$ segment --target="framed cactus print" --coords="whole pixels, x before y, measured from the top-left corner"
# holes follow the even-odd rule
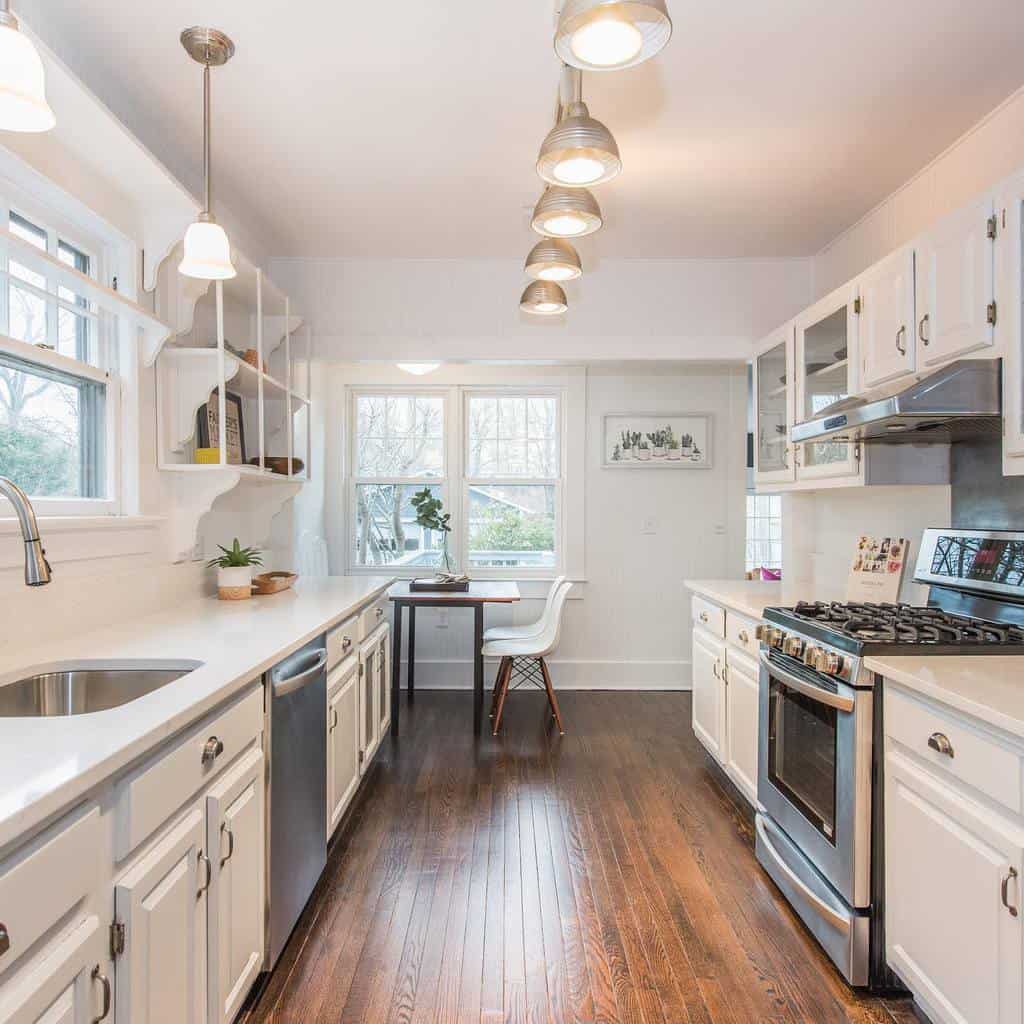
[[[604,468],[650,469],[655,468],[688,469],[706,469],[712,466],[712,413],[623,413],[606,415],[603,421]]]

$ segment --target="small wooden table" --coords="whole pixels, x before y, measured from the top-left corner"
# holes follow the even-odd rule
[[[515,582],[497,581],[471,581],[467,592],[454,592],[410,591],[409,581],[395,583],[387,593],[395,608],[392,643],[391,728],[392,736],[398,736],[402,629],[402,611],[407,606],[409,610],[408,664],[408,691],[410,700],[414,694],[415,613],[418,607],[452,608],[472,608],[474,612],[474,732],[479,734],[482,726],[484,677],[483,640],[483,617],[484,605],[490,603],[510,604],[520,600],[520,592]]]

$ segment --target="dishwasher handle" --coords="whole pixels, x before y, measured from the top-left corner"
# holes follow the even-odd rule
[[[328,658],[327,650],[320,650],[315,661],[311,666],[292,676],[279,677],[276,672],[272,673],[271,679],[274,698],[285,696],[305,686],[325,668]]]

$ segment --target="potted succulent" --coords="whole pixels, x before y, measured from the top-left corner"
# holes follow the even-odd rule
[[[218,598],[222,600],[244,600],[251,597],[253,566],[262,566],[262,556],[260,550],[250,547],[242,548],[236,537],[230,549],[218,545],[222,554],[212,559],[207,563],[208,567],[217,567]]]
[[[691,458],[693,451],[693,439],[690,434],[684,433],[680,439],[681,454],[683,458]]]
[[[648,433],[647,437],[653,447],[653,458],[662,458],[665,456],[666,432],[662,430],[658,430],[652,433]]]
[[[632,457],[632,453],[633,445],[631,432],[627,431],[621,431],[620,436],[621,459],[628,459]]]
[[[670,461],[679,461],[681,457],[680,452],[680,444],[678,440],[673,437],[668,440],[666,446],[666,458]]]
[[[636,458],[642,461],[648,461],[651,457],[651,452],[647,442],[645,441],[640,441],[636,449]]]

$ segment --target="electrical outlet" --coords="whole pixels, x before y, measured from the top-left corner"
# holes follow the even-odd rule
[[[713,529],[714,535],[719,536],[723,536],[727,534],[727,529],[725,525],[720,524],[716,524]]]
[[[448,629],[448,610],[443,608],[438,610],[438,614],[436,628],[441,629]]]
[[[658,520],[653,517],[646,517],[642,522],[641,530],[642,534],[649,535],[655,535],[658,531]]]

